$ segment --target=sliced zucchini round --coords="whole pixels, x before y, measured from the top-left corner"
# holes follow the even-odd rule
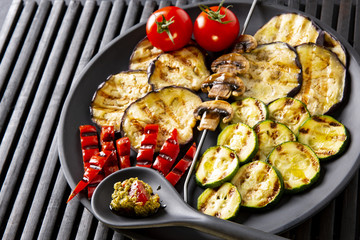
[[[257,136],[255,132],[252,128],[247,125],[243,123],[233,124],[228,126],[222,130],[218,137],[217,144],[225,146],[235,151],[239,159],[240,163],[244,163],[250,161],[255,155],[258,149],[258,145]]]
[[[349,138],[348,133],[344,125],[332,117],[325,115],[319,116],[314,116],[307,120],[300,128],[298,134],[298,141],[307,145],[311,147],[316,154],[320,160],[328,159],[337,155],[341,153],[345,148]]]
[[[256,132],[258,140],[258,151],[255,156],[253,160],[261,160],[266,161],[268,154],[272,151],[275,146],[284,142],[291,141],[296,141],[296,136],[285,124],[277,123],[271,120],[266,120],[262,122],[253,127],[255,132]]]
[[[241,204],[241,197],[239,192],[235,186],[228,182],[226,182],[218,188],[207,188],[198,198],[197,209],[203,213],[208,215],[227,220],[235,217],[237,214]]]
[[[306,107],[306,105],[299,100],[292,98],[288,97],[284,97],[274,101],[268,105],[269,115],[269,119],[284,124],[291,130],[295,133],[297,133],[299,128],[310,116],[310,114]]]
[[[261,101],[257,99],[250,97],[244,99],[236,101],[232,103],[231,104],[232,109],[233,107],[234,115],[232,119],[229,123],[225,123],[221,122],[220,124],[220,128],[223,129],[227,126],[232,124],[239,123],[239,122],[244,123],[252,127],[259,122],[267,119],[268,115],[268,113],[267,106]]]
[[[230,182],[235,185],[239,191],[241,196],[241,206],[258,209],[272,206],[274,204],[279,200],[284,190],[283,179],[282,181],[281,175],[276,169],[269,164],[265,162],[261,161],[254,161],[240,167],[238,171],[234,177]]]
[[[225,182],[231,179],[239,168],[239,161],[237,156],[235,152],[229,148],[224,146],[213,146],[206,150],[202,156],[198,164],[197,169],[195,174],[197,183],[204,187],[209,187],[214,188],[219,186]]]
[[[307,188],[317,180],[320,174],[320,163],[318,158],[314,152],[312,151],[310,147],[299,142],[292,141],[283,143],[274,148],[274,150],[269,154],[268,161],[271,165],[278,169],[282,175],[286,191],[293,193],[305,190]]]

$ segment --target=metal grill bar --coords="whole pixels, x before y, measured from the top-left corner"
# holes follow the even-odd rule
[[[0,182],[2,186],[0,194],[0,236],[5,239],[73,239],[124,239],[125,237],[100,223],[75,200],[65,204],[70,191],[60,167],[57,150],[56,128],[62,105],[69,89],[78,75],[95,54],[114,38],[139,22],[145,22],[150,14],[156,9],[170,5],[182,6],[191,2],[185,0],[169,1],[110,0],[106,1],[86,0],[82,1],[48,0],[30,1],[13,0],[0,35],[0,55],[1,59],[0,70],[0,134],[1,138],[0,153]],[[344,192],[316,216],[282,235],[294,239],[310,239],[314,237],[321,239],[350,239],[359,238],[359,232],[356,228],[359,221],[359,175],[357,173]],[[318,0],[287,0],[267,1],[263,2],[275,3],[299,9],[317,17],[334,28],[360,52],[360,0]]]

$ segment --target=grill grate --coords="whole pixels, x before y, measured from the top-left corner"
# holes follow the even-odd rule
[[[74,79],[95,54],[114,38],[139,22],[144,22],[154,10],[169,5],[181,6],[190,3],[184,0],[172,1],[163,0],[159,1],[117,0],[100,1],[90,0],[83,1],[43,0],[13,0],[0,32],[0,137],[1,141],[0,150],[0,236],[4,239],[74,239],[122,239],[127,238],[101,224],[75,200],[65,204],[70,191],[60,167],[58,159],[56,130],[62,106]],[[357,197],[359,193],[358,172],[343,193],[318,214],[299,226],[283,234],[286,237],[300,239],[359,239],[360,234],[357,228],[360,202]],[[321,0],[306,0],[272,1],[268,0],[263,2],[285,5],[311,14],[332,27],[353,45],[360,54],[360,0]]]

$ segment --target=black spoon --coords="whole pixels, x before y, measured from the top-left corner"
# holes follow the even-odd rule
[[[100,183],[96,189],[92,197],[91,204],[95,217],[109,227],[121,229],[130,229],[155,227],[176,226],[181,226],[191,228],[226,239],[283,239],[281,237],[250,228],[246,226],[229,221],[222,220],[214,217],[203,214],[189,206],[175,189],[163,176],[153,169],[140,167],[131,167],[119,171],[109,176]],[[132,177],[135,177],[149,184],[153,189],[154,193],[159,194],[162,207],[154,215],[143,218],[133,218],[120,216],[111,211],[109,205],[111,201],[111,195],[114,191],[113,187],[116,182],[125,180]]]

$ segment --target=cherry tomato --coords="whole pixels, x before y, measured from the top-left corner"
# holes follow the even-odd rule
[[[154,12],[149,18],[146,25],[146,30],[147,36],[152,45],[164,51],[171,51],[179,49],[183,47],[190,41],[192,34],[193,25],[190,17],[184,10],[178,7],[174,6],[169,6],[160,9]]]
[[[222,6],[222,1],[219,6],[208,7],[206,6],[200,6],[202,12],[198,16],[195,21],[194,26],[194,35],[195,39],[200,46],[209,51],[216,52],[223,50],[231,46],[237,38],[240,30],[240,25],[237,17],[232,11],[227,8]]]

